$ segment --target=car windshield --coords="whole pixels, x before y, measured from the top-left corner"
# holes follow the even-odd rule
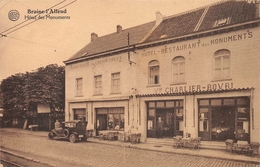
[[[71,128],[75,128],[76,127],[76,123],[65,123],[65,127]]]

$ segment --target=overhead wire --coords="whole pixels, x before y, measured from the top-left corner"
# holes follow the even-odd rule
[[[57,48],[55,47],[44,44],[30,41],[26,40],[13,37],[7,36],[9,34],[20,29],[33,23],[39,20],[40,19],[37,19],[33,21],[28,23],[13,30],[7,33],[3,34],[2,33],[5,32],[6,32],[24,23],[28,21],[29,20],[23,21],[23,22],[16,25],[6,30],[1,33],[0,33],[1,37],[0,35],[0,38],[5,37],[11,38],[12,39],[19,40],[25,42],[33,43],[34,44],[43,45],[48,47]],[[57,9],[61,9],[72,4],[73,3],[77,1],[78,0],[75,0]],[[51,9],[61,4],[67,0],[64,0],[60,2],[49,8],[47,9]],[[36,15],[32,17],[36,17],[41,14],[36,14],[38,15]]]

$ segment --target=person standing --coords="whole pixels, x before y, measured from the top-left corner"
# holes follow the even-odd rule
[[[160,139],[158,138],[163,138],[163,131],[164,123],[161,118],[162,117],[158,117],[157,126],[157,138]]]

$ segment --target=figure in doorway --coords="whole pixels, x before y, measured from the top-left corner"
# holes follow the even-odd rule
[[[157,138],[160,139],[158,138],[163,138],[163,131],[164,123],[162,119],[160,118],[162,117],[158,117],[157,126]]]

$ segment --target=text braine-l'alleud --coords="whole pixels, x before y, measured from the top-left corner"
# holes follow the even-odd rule
[[[62,14],[67,13],[67,9],[62,10],[58,9],[53,9],[39,10],[38,9],[36,10],[27,9],[27,14]]]

